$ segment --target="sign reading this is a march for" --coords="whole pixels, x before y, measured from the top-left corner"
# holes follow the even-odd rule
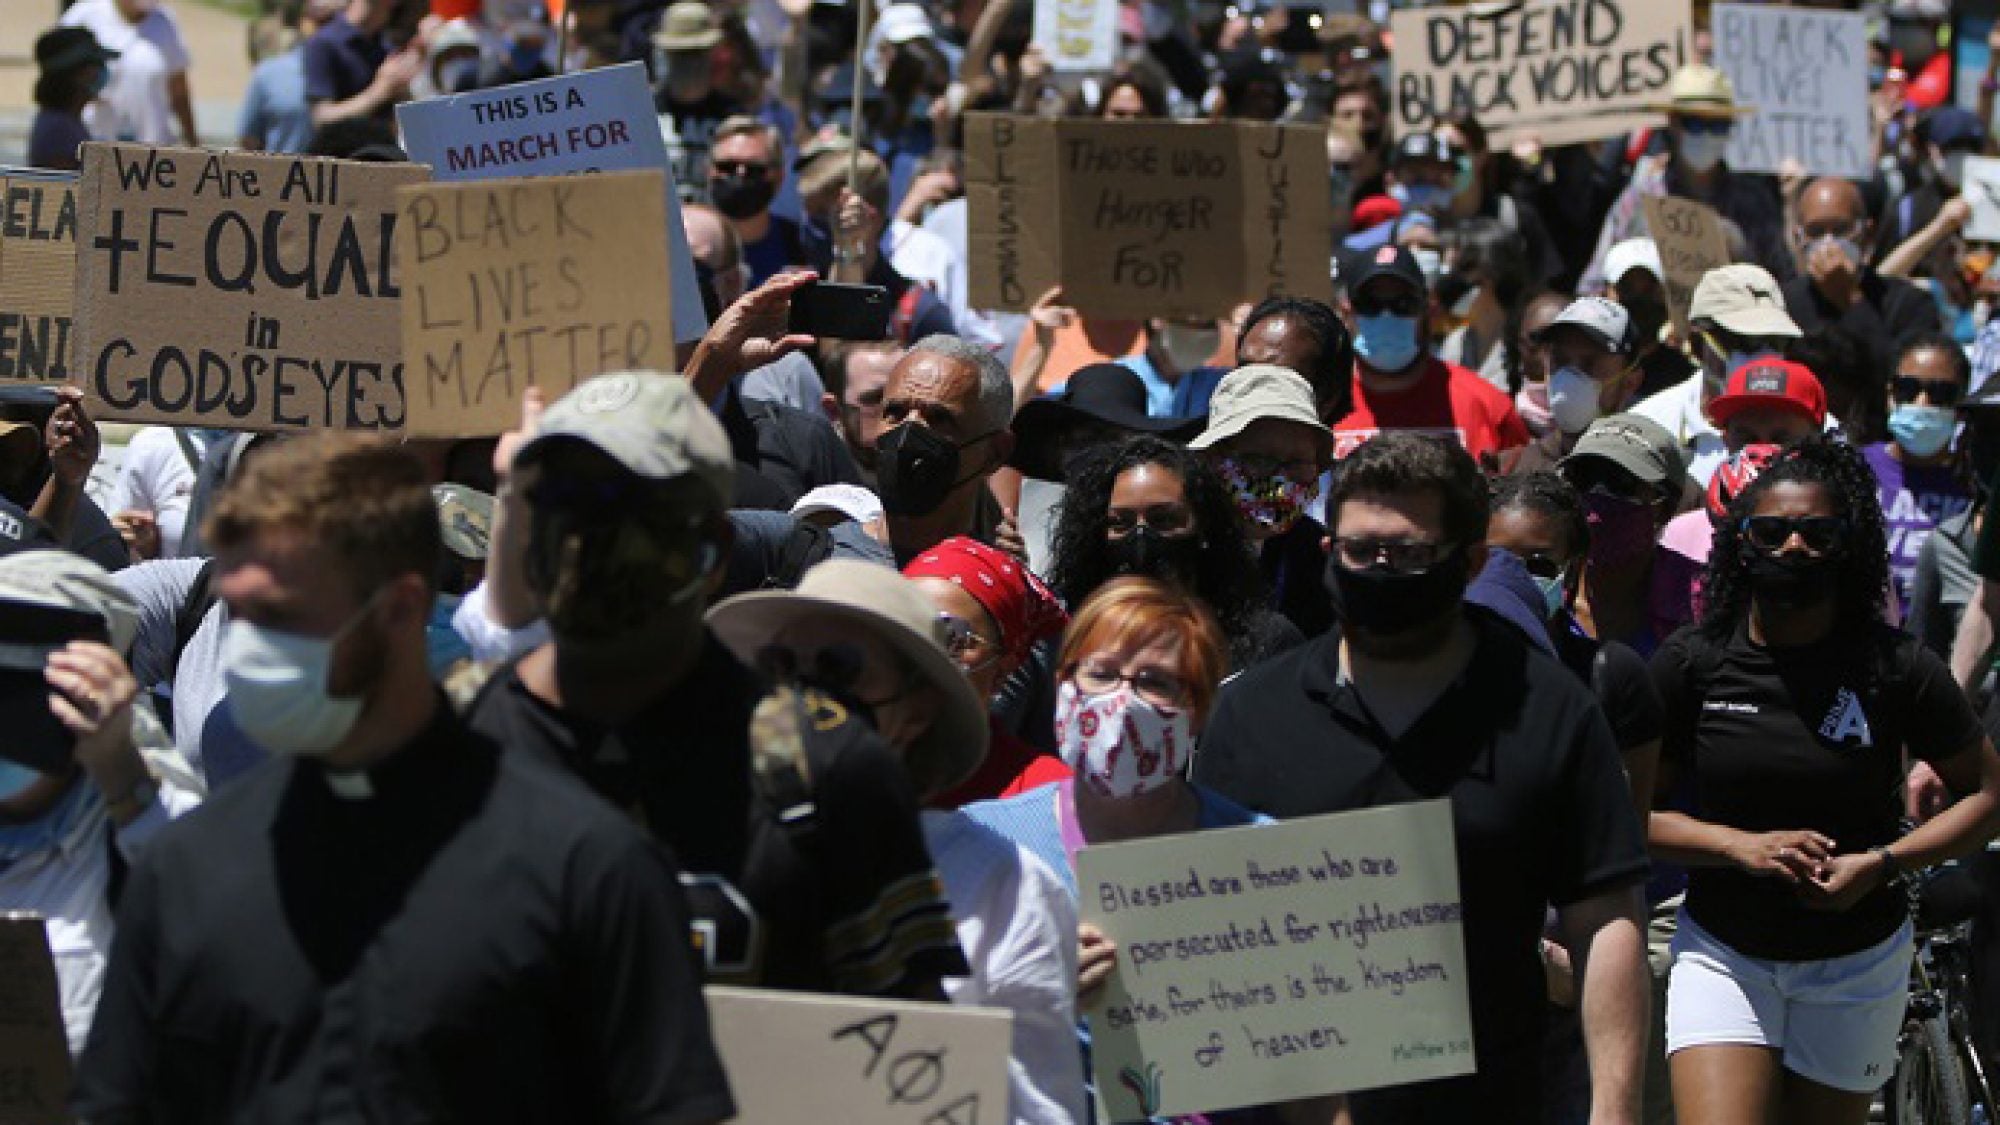
[[[126,144],[85,144],[78,198],[73,375],[99,419],[265,431],[398,430],[404,421],[399,296],[393,253],[397,187],[426,180],[425,167]]]
[[[713,1033],[737,1106],[736,1125],[797,1125],[801,1122],[866,1122],[872,1125],[1001,1125],[1009,1120],[1008,1059],[1011,1047],[1012,1014],[998,1009],[712,986],[704,990]]]
[[[660,171],[410,186],[399,193],[398,259],[404,286],[402,327],[409,409],[406,432],[416,436],[456,437],[498,435],[518,424],[521,399],[530,384],[543,387],[550,402],[593,375],[616,370],[673,370],[671,291],[664,242],[653,235],[665,218]]]
[[[1454,834],[1449,801],[1435,800],[1258,826],[1083,848],[1076,857],[1081,918],[1102,930],[1118,947],[1117,968],[1101,995],[1087,1007],[1099,1097],[1115,1122],[1243,1107],[1471,1073],[1474,1062]]]
[[[71,374],[76,230],[78,225],[74,174],[0,167],[0,384],[55,384],[69,381]]]
[[[1669,311],[1681,339],[1688,339],[1688,314],[1692,293],[1706,272],[1730,263],[1727,240],[1719,217],[1713,209],[1696,201],[1670,196],[1649,196],[1642,201],[1649,234],[1657,246],[1665,276],[1664,287]]]
[[[1323,130],[1243,122],[1187,123],[1075,121],[1039,123],[998,115],[967,116],[969,228],[973,300],[992,299],[988,307],[1022,311],[1058,280],[1068,303],[1092,315],[1112,318],[1223,317],[1242,303],[1284,294],[1330,299],[1330,199]]]
[[[1532,134],[1549,146],[1618,135],[1663,123],[1659,109],[1675,71],[1693,59],[1689,0],[1527,0],[1523,3],[1432,6],[1397,10],[1390,16],[1394,39],[1393,115],[1396,133],[1426,130],[1457,107],[1469,109],[1488,130],[1495,148],[1504,148],[1521,135]]]
[[[1115,62],[1120,39],[1118,24],[1119,0],[1035,0],[1032,44],[1039,47],[1053,70],[1060,72],[1084,72],[1109,71]]]
[[[1711,7],[1715,66],[1730,77],[1737,103],[1754,111],[1735,120],[1727,155],[1729,167],[1739,171],[1778,172],[1786,160],[1797,160],[1810,173],[1862,179],[1871,174],[1872,135],[1869,106],[1868,51],[1865,18],[1860,12],[1823,11],[1797,7],[1719,3]]]
[[[38,915],[11,913],[0,915],[0,1125],[59,1125],[71,1119],[66,1109],[70,1083],[71,1066],[54,965],[46,937],[44,920]]]
[[[696,341],[708,328],[666,147],[642,63],[630,63],[399,105],[396,116],[412,160],[432,165],[437,182],[565,175],[594,172],[657,170],[664,176],[664,243],[673,274],[675,340]]]

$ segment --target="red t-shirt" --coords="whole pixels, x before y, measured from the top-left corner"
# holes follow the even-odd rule
[[[1454,437],[1476,460],[1527,444],[1531,437],[1508,396],[1472,372],[1432,356],[1427,359],[1428,369],[1415,384],[1404,390],[1388,393],[1367,389],[1357,371],[1353,386],[1354,402],[1352,411],[1335,425],[1335,457],[1339,460],[1379,432],[1393,430],[1421,432]]]
[[[1072,776],[1072,771],[1059,759],[1038,750],[990,721],[991,735],[988,754],[974,774],[951,789],[932,798],[926,806],[933,809],[950,810],[975,801],[1012,796],[1055,780]]]

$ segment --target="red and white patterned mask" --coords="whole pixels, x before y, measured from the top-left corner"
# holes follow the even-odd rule
[[[1113,799],[1136,797],[1157,790],[1182,773],[1194,747],[1189,713],[1163,711],[1134,694],[1129,685],[1120,685],[1117,691],[1086,697],[1074,683],[1061,685],[1055,719],[1055,732],[1062,758],[1097,795]]]

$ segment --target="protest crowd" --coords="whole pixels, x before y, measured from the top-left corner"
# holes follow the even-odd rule
[[[166,0],[71,0],[33,42],[36,111],[21,167],[0,168],[0,954],[0,1121],[1103,1122],[1583,1125],[1991,1121],[2000,1043],[1999,525],[1983,518],[2000,484],[2000,40],[1938,0],[1815,6],[1603,0],[1424,6],[1205,0],[271,0],[234,138],[197,136],[201,71]]]

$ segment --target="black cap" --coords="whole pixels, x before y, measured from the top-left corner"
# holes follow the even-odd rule
[[[1374,279],[1385,276],[1394,277],[1404,282],[1420,294],[1428,294],[1427,281],[1420,266],[1407,248],[1392,244],[1349,255],[1343,264],[1339,279],[1350,295],[1358,293],[1360,289]]]
[[[58,27],[42,34],[35,43],[35,57],[38,67],[45,73],[57,73],[90,63],[100,63],[119,58],[119,52],[103,47],[89,29],[80,27]]]
[[[1448,164],[1455,162],[1460,154],[1456,148],[1442,135],[1428,132],[1415,132],[1402,136],[1396,144],[1391,164],[1400,164],[1412,161],[1425,160]]]

